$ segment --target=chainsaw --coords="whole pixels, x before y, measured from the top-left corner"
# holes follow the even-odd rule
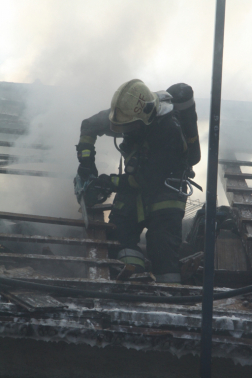
[[[75,193],[77,200],[81,207],[82,215],[83,220],[87,230],[88,226],[88,220],[87,207],[92,207],[97,204],[101,204],[101,203],[105,202],[111,193],[108,188],[102,186],[97,183],[97,177],[91,174],[87,180],[82,179],[78,173],[74,179],[74,187]]]

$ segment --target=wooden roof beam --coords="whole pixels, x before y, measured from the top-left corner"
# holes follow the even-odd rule
[[[24,221],[42,223],[70,226],[84,227],[85,225],[82,219],[59,218],[34,215],[23,214],[4,212],[0,212],[0,219],[5,219],[13,221]],[[108,223],[100,221],[90,220],[89,223],[90,228],[115,228],[115,225]]]

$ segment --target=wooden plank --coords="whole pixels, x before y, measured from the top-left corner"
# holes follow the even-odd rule
[[[241,178],[239,179],[233,179],[229,178],[227,179],[226,180],[226,190],[228,186],[229,187],[233,187],[244,188],[248,188],[248,186],[246,180]],[[240,171],[240,168],[239,169]]]
[[[231,160],[221,159],[218,160],[219,164],[226,165],[231,166],[229,165],[244,166],[252,166],[252,162],[248,161]]]
[[[237,179],[252,179],[252,174],[246,173],[237,173],[229,172],[225,172],[224,177],[224,178]]]
[[[53,178],[57,177],[57,174],[53,172],[43,171],[39,171],[14,169],[4,168],[0,168],[0,174],[20,175],[27,176],[47,177],[51,177]],[[6,163],[2,165],[8,165]]]
[[[252,199],[251,202],[233,202],[232,205],[234,207],[244,207],[242,206],[247,207],[252,207]]]
[[[108,246],[115,247],[120,246],[120,243],[116,241],[97,240],[93,239],[85,238],[81,239],[73,238],[66,238],[46,236],[37,236],[39,235],[30,236],[18,234],[8,234],[0,233],[0,240],[13,241],[19,242],[42,243],[52,244],[73,245],[87,245]]]
[[[234,199],[231,205],[232,207],[232,204],[238,202],[242,203],[242,206],[250,206],[248,205],[252,204],[252,196],[249,194],[241,193],[243,194],[233,193],[233,199]],[[232,192],[228,193],[228,194],[232,194],[230,193]]]
[[[250,187],[242,187],[236,186],[238,187],[232,186],[227,186],[226,189],[227,192],[232,192],[236,193],[234,192],[247,193],[252,193],[252,188]]]
[[[146,283],[136,282],[129,282],[125,283],[120,281],[110,280],[96,280],[84,278],[70,278],[66,277],[62,278],[53,276],[44,276],[36,274],[35,278],[30,276],[25,277],[23,274],[21,278],[18,274],[8,274],[8,278],[22,279],[22,281],[39,283],[56,286],[69,287],[74,287],[82,289],[98,291],[112,292],[116,292],[139,293],[139,291],[144,289],[145,293],[155,293],[159,289],[169,293],[173,295],[191,295],[191,293],[198,295],[202,295],[202,287],[200,286],[178,285],[162,283],[154,284],[156,285]],[[215,292],[219,292],[222,290],[215,287]],[[6,277],[5,275],[1,275],[2,277]]]
[[[40,158],[42,157],[30,156],[23,156],[4,154],[0,154],[0,160],[8,161],[18,163],[25,163],[29,162],[36,163],[40,163],[44,162],[44,159]]]
[[[118,260],[110,259],[100,259],[81,257],[67,256],[51,255],[29,254],[2,253],[0,253],[0,261],[10,260],[19,262],[24,261],[42,261],[50,263],[52,262],[56,262],[63,263],[71,262],[83,263],[91,265],[119,265],[123,267],[125,264],[122,262]]]
[[[0,147],[12,147],[19,148],[36,149],[47,150],[51,149],[51,147],[40,144],[22,144],[17,142],[17,143],[5,141],[0,141]]]
[[[9,134],[23,135],[28,133],[28,130],[25,128],[20,128],[16,129],[12,128],[0,127],[0,133]]]
[[[84,227],[85,225],[82,219],[74,219],[64,218],[48,217],[35,215],[23,214],[4,212],[0,212],[0,219],[5,219],[15,221],[24,221],[42,223],[71,226]],[[94,227],[97,228],[112,229],[116,226],[112,224],[99,221],[94,221],[90,220],[89,225],[90,228]]]
[[[227,189],[228,186],[242,188],[248,188],[248,186],[244,178],[234,179],[228,178],[226,179],[223,177],[224,182],[223,183],[226,194],[230,204],[232,206],[234,202],[248,203],[252,202],[252,198],[249,192],[243,191],[232,191],[228,192]],[[225,172],[241,174],[241,169],[238,165],[236,166],[229,167],[225,166],[222,166],[222,170],[225,174]]]
[[[252,209],[248,208],[246,208],[240,207],[239,210],[239,221],[243,223],[251,223],[252,221]]]
[[[219,168],[219,174],[225,193],[226,191],[226,197],[231,207],[234,200],[234,193],[230,192],[228,193],[226,190],[227,185],[227,181],[230,180],[224,177],[226,171],[229,170],[229,172],[236,173],[241,173],[240,167],[238,166],[234,166],[220,165]],[[238,199],[236,197],[235,201],[237,202],[241,202],[243,201],[243,197],[242,197]],[[246,184],[245,180],[243,180],[245,184]]]

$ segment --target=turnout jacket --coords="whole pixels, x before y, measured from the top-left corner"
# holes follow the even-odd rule
[[[97,174],[95,166],[95,142],[98,136],[106,135],[114,137],[123,136],[123,141],[120,145],[121,152],[124,158],[125,172],[124,174],[112,176],[112,181],[117,189],[118,194],[115,200],[115,207],[119,209],[125,204],[120,199],[128,192],[135,193],[136,202],[138,217],[138,221],[144,220],[149,213],[153,211],[161,211],[168,208],[178,208],[184,211],[186,202],[186,197],[178,196],[178,193],[166,187],[164,183],[167,178],[176,178],[180,179],[186,169],[198,163],[200,159],[200,150],[197,125],[197,117],[195,109],[195,104],[191,108],[181,113],[175,112],[172,108],[166,113],[162,115],[157,115],[151,124],[145,127],[139,132],[135,132],[121,135],[110,130],[110,126],[109,117],[110,109],[101,112],[83,121],[81,125],[81,133],[79,143],[77,146],[78,155],[81,156],[80,162],[85,164],[85,159],[89,162],[92,173]],[[180,183],[173,183],[171,185],[178,188]]]

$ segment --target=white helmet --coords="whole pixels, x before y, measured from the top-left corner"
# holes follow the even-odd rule
[[[137,127],[132,123],[136,121],[141,121],[147,125],[151,123],[158,110],[159,103],[159,99],[156,93],[150,91],[148,87],[139,79],[133,79],[121,85],[115,93],[111,102],[111,110],[109,115],[109,119],[111,122],[111,129],[115,132],[128,132],[133,130]]]

